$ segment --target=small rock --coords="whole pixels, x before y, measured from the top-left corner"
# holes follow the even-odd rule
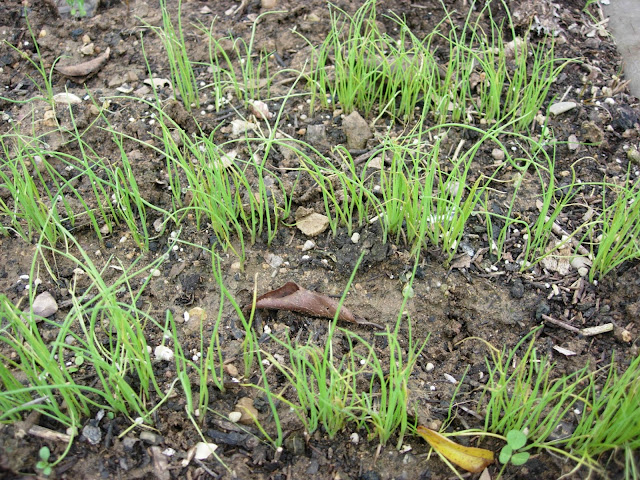
[[[51,110],[48,110],[44,112],[43,119],[44,125],[48,127],[55,127],[58,123],[55,111]]]
[[[350,436],[350,441],[354,444],[356,445],[359,444],[360,438],[358,433],[357,432],[353,432]]]
[[[58,306],[56,300],[50,292],[46,291],[36,296],[32,306],[32,310],[34,314],[44,318],[49,317],[54,314],[58,311]]]
[[[101,432],[100,428],[90,424],[83,427],[82,434],[85,438],[90,444],[95,445],[99,444],[101,440]]]
[[[58,104],[79,104],[83,101],[79,97],[71,93],[66,92],[62,92],[55,95],[53,97],[54,102]]]
[[[614,327],[614,336],[618,341],[626,343],[630,343],[633,339],[631,332],[623,328],[618,327]]]
[[[433,363],[429,362],[428,362],[426,366],[426,371],[428,372],[433,371],[435,367]]]
[[[451,375],[447,373],[444,373],[443,375],[447,381],[453,384],[457,384],[458,382],[456,378]]]
[[[249,108],[251,112],[257,119],[262,120],[268,120],[273,117],[273,113],[270,112],[267,104],[261,101],[255,100],[250,103]]]
[[[268,254],[265,254],[265,261],[273,268],[278,268],[284,263],[284,259],[281,256],[270,253],[266,253]]]
[[[519,277],[513,280],[513,282],[510,291],[511,294],[514,298],[519,299],[523,298],[525,289],[522,281]]]
[[[207,316],[206,310],[200,307],[193,307],[185,313],[184,317],[185,321],[184,330],[186,334],[194,334],[200,331],[201,327],[206,320]]]
[[[238,377],[239,373],[237,367],[234,366],[236,365],[231,364],[227,364],[225,367],[226,372],[232,377],[234,378]]]
[[[599,144],[603,142],[604,138],[604,133],[602,129],[596,123],[589,121],[584,121],[581,126],[585,139],[590,142],[595,144]]]
[[[168,347],[163,345],[158,345],[154,350],[154,354],[157,360],[171,361],[173,359],[174,355],[174,354],[173,350]]]
[[[382,169],[382,160],[381,156],[377,156],[373,158],[367,163],[367,167],[379,170]]]
[[[157,445],[163,442],[164,439],[159,435],[147,430],[143,430],[140,434],[139,436],[140,440],[152,445]]]
[[[235,411],[231,412],[230,412],[228,416],[229,421],[233,423],[238,423],[240,420],[242,416],[243,415],[239,412]]]
[[[627,152],[627,157],[630,162],[638,164],[640,163],[640,152],[635,148],[630,148]]]
[[[302,251],[308,251],[314,248],[315,248],[316,245],[314,241],[312,240],[307,240],[302,247]]]
[[[498,148],[494,148],[491,153],[492,157],[497,161],[503,161],[505,158],[505,154],[503,150]]]
[[[360,238],[360,234],[357,232],[355,232],[351,237],[351,242],[355,244],[356,244],[359,242]]]
[[[580,145],[577,137],[575,134],[571,134],[568,138],[567,146],[570,151],[576,151],[579,147]]]
[[[365,148],[368,140],[373,137],[373,135],[367,123],[360,115],[357,111],[353,111],[351,114],[344,118],[343,123],[343,129],[347,138],[347,145],[350,150],[357,150]]]
[[[577,107],[577,103],[568,101],[570,102],[561,102],[553,104],[549,108],[549,114],[556,116],[569,111]]]
[[[277,5],[277,0],[261,0],[261,8],[264,9],[272,9],[276,7]]]
[[[255,130],[256,124],[242,120],[236,119],[231,122],[231,128],[232,128],[231,132],[234,137],[238,137],[245,134],[250,130]]]
[[[254,418],[258,418],[258,412],[253,403],[253,400],[249,397],[243,397],[237,402],[236,406],[236,410],[241,413],[241,417],[239,423],[246,425],[254,425]]]
[[[95,45],[93,42],[86,45],[83,45],[80,49],[80,51],[83,55],[90,56],[95,54]]]
[[[326,128],[324,124],[320,124],[318,125],[308,125],[306,132],[306,141],[310,144],[316,146],[325,146],[329,143],[327,141]]]
[[[303,207],[299,207],[297,210],[295,215],[297,228],[304,234],[310,237],[313,237],[318,235],[325,231],[329,224],[329,219],[324,215],[312,211]]]
[[[195,447],[195,453],[194,458],[200,460],[205,460],[214,453],[217,448],[217,445],[213,443],[198,442]]]

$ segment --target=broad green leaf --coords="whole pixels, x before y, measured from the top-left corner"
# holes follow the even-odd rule
[[[504,464],[508,463],[512,455],[513,451],[513,450],[509,445],[505,445],[501,450],[499,455],[499,459],[500,463]]]
[[[527,462],[530,456],[530,452],[520,452],[511,456],[511,463],[516,466],[522,465]]]
[[[506,439],[508,444],[513,450],[517,450],[521,448],[525,445],[527,440],[527,436],[523,432],[519,430],[511,430],[506,434]]]

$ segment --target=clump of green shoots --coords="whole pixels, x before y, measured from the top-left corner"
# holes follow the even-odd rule
[[[166,0],[160,0],[160,7],[162,15],[163,27],[155,29],[162,41],[166,51],[169,65],[172,84],[175,93],[179,94],[186,109],[190,111],[193,108],[199,108],[200,102],[196,78],[193,67],[188,55],[182,24],[181,0],[177,4],[177,26],[173,23],[172,18],[167,8]]]

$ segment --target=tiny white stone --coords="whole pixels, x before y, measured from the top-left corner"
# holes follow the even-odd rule
[[[357,244],[358,243],[360,238],[360,234],[357,232],[355,232],[351,237],[351,242],[355,244]]]
[[[163,345],[160,345],[155,348],[154,353],[156,359],[161,360],[170,361],[174,358],[174,354],[173,350],[168,347]]]
[[[433,370],[434,370],[435,367],[433,363],[429,362],[426,366],[426,371],[429,372]]]
[[[577,107],[577,103],[573,102],[561,102],[554,104],[549,107],[549,113],[555,116],[566,112],[572,109]]]
[[[360,438],[358,433],[357,432],[353,432],[350,436],[350,441],[354,444],[356,445],[359,444]]]
[[[173,456],[176,452],[177,451],[172,448],[166,448],[166,449],[162,451],[162,454],[169,457]]]
[[[457,384],[458,382],[454,377],[449,374],[446,373],[442,375],[446,378],[446,380],[453,384]]]
[[[315,248],[316,245],[314,241],[312,240],[307,240],[304,244],[302,248],[302,251],[308,251],[314,248]]]
[[[228,416],[229,421],[233,423],[237,423],[240,419],[242,415],[240,412],[234,411],[232,412],[230,412]]]
[[[216,449],[218,445],[211,443],[200,442],[196,444],[196,448],[194,458],[200,460],[204,460],[211,456]]]

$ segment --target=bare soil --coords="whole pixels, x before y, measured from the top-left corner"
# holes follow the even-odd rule
[[[611,322],[633,334],[631,344],[610,333],[588,338],[548,324],[537,338],[537,349],[557,361],[557,375],[588,365],[595,367],[610,361],[614,353],[622,366],[637,353],[640,281],[637,262],[626,263],[598,284],[591,284],[573,271],[565,275],[540,268],[524,273],[492,255],[482,225],[468,236],[467,245],[486,252],[460,268],[445,268],[440,252],[425,250],[414,286],[415,296],[407,305],[414,340],[431,336],[411,378],[410,389],[419,423],[437,427],[446,416],[455,387],[443,374],[464,380],[456,401],[473,410],[486,380],[486,348],[478,341],[459,342],[468,337],[481,337],[499,348],[513,346],[547,315],[583,328]],[[330,440],[321,430],[305,439],[300,422],[282,408],[282,421],[287,437],[282,455],[209,413],[203,421],[203,433],[220,446],[217,453],[233,473],[212,460],[181,467],[187,449],[200,440],[184,413],[185,399],[176,396],[156,412],[156,438],[143,440],[135,429],[125,441],[117,436],[131,424],[123,417],[101,422],[102,443],[92,446],[80,436],[53,478],[153,478],[370,479],[433,479],[453,476],[419,437],[407,436],[404,441],[411,449],[397,451],[394,439],[381,448],[361,430],[359,444],[351,443],[349,429]],[[619,78],[623,64],[610,37],[598,33],[579,0],[542,1],[516,0],[509,2],[520,35],[525,35],[531,23],[558,30],[558,55],[582,60],[567,66],[550,95],[577,100],[578,107],[549,121],[560,140],[574,133],[583,144],[576,151],[560,146],[556,171],[569,171],[573,165],[582,181],[623,178],[629,166],[626,149],[638,143],[638,105]],[[290,281],[328,295],[340,295],[360,253],[367,251],[346,304],[351,311],[380,324],[394,325],[402,300],[403,277],[414,265],[405,244],[390,242],[383,245],[375,225],[359,229],[360,241],[354,244],[345,230],[320,236],[307,261],[300,250],[306,239],[296,228],[282,227],[270,246],[262,238],[248,248],[245,269],[239,270],[236,257],[223,253],[226,286],[244,302],[250,297],[256,275],[260,294]],[[34,52],[24,15],[26,11],[46,64],[65,54],[79,61],[85,33],[99,49],[111,48],[112,57],[85,86],[96,97],[113,95],[125,83],[137,90],[147,76],[140,38],[155,77],[170,77],[160,38],[143,24],[161,26],[159,5],[152,0],[104,1],[92,19],[59,18],[48,2],[5,0],[0,5],[0,39]],[[186,247],[172,256],[142,296],[145,308],[162,320],[167,309],[179,318],[194,305],[216,313],[219,297],[209,258],[199,249]],[[256,50],[276,51],[284,67],[299,68],[308,56],[308,43],[319,44],[329,30],[328,4],[320,0],[280,0],[278,7],[285,11],[263,17],[257,29]],[[244,10],[229,16],[226,12],[240,4],[232,0],[209,1],[183,1],[183,24],[192,61],[208,62],[207,44],[192,24],[200,22],[207,26],[216,15],[219,34],[248,38],[253,20],[262,12],[259,1],[250,0]],[[28,435],[20,438],[15,425],[0,426],[0,478],[30,478],[36,475],[37,450],[46,443],[56,458],[66,445]],[[27,293],[19,278],[29,270],[35,247],[10,236],[0,238],[0,290],[15,304]],[[166,177],[162,158],[132,142],[124,148],[135,161],[143,196],[154,204],[169,207],[171,198],[157,180]],[[428,33],[444,15],[438,0],[378,1],[378,14],[392,12],[405,19],[419,37]],[[27,77],[34,69],[6,45],[0,45],[0,82],[5,97],[25,101],[38,93]],[[116,232],[102,245],[89,230],[80,228],[74,234],[95,263],[102,266],[111,255],[125,266],[141,253],[123,231]],[[124,99],[111,105],[111,122],[139,140],[152,142],[147,106]],[[327,331],[326,321],[284,312],[261,320],[276,336],[286,331],[322,341]],[[258,390],[240,386],[221,392],[210,388],[210,410],[227,415],[241,397],[251,396],[267,429],[272,426],[269,407]],[[505,478],[556,478],[574,467],[542,452],[522,467],[507,469]],[[304,139],[299,129],[324,122],[330,140],[336,144],[345,141],[339,118],[324,110],[302,119],[294,104],[286,119],[293,124],[286,133]],[[233,310],[224,312],[223,346],[225,359],[239,369],[241,345]],[[117,163],[120,156],[106,132],[91,127],[83,138],[101,155]],[[37,105],[0,101],[0,110],[17,122],[30,122]],[[174,109],[174,120],[187,131],[195,129],[192,116],[170,99],[173,92],[161,90],[162,100]],[[216,245],[210,233],[187,224],[181,238],[197,245]],[[206,132],[231,119],[204,109],[193,114]],[[151,446],[175,449],[164,475],[154,468]],[[60,304],[69,297],[65,287],[44,278],[39,290],[52,292]],[[83,94],[83,87],[53,73],[54,90]],[[481,422],[461,409],[450,428],[480,427]],[[458,0],[446,4],[454,20],[463,22],[469,9],[466,1]],[[151,251],[143,254],[150,261],[162,253],[171,230],[151,242]],[[94,120],[87,103],[73,108],[81,130]],[[201,348],[196,334],[186,329],[179,334],[185,352]],[[175,376],[175,366],[159,361],[156,375],[170,384]],[[612,88],[613,105],[591,94],[591,86]],[[69,280],[73,274],[70,263],[57,259],[58,277]],[[375,331],[365,326],[345,325],[375,344]],[[49,133],[45,139],[54,148],[66,149],[62,137]],[[310,194],[296,206],[315,207],[322,198]],[[362,2],[339,0],[336,5],[352,13]],[[621,472],[614,459],[603,458],[613,479]],[[268,254],[278,255],[286,262],[276,269],[268,264]],[[262,346],[273,353],[283,353],[281,347],[267,339]],[[551,348],[557,344],[577,353],[567,358]],[[269,385],[281,390],[284,379],[273,374]],[[159,344],[161,331],[149,331],[149,344]],[[71,122],[63,107],[57,113],[62,124]],[[521,201],[535,207],[524,186]],[[42,425],[55,430],[60,427],[40,418]],[[380,20],[391,33],[393,24],[381,16]],[[579,218],[563,218],[569,229]],[[402,343],[407,345],[407,328],[401,328]],[[495,19],[504,18],[503,10],[495,8]],[[198,79],[206,82],[208,74],[203,68]],[[485,157],[487,166],[493,162],[488,148]],[[299,198],[311,185],[302,183]],[[500,444],[483,444],[498,451]],[[204,332],[213,330],[210,318]],[[498,464],[489,469],[495,475]]]

